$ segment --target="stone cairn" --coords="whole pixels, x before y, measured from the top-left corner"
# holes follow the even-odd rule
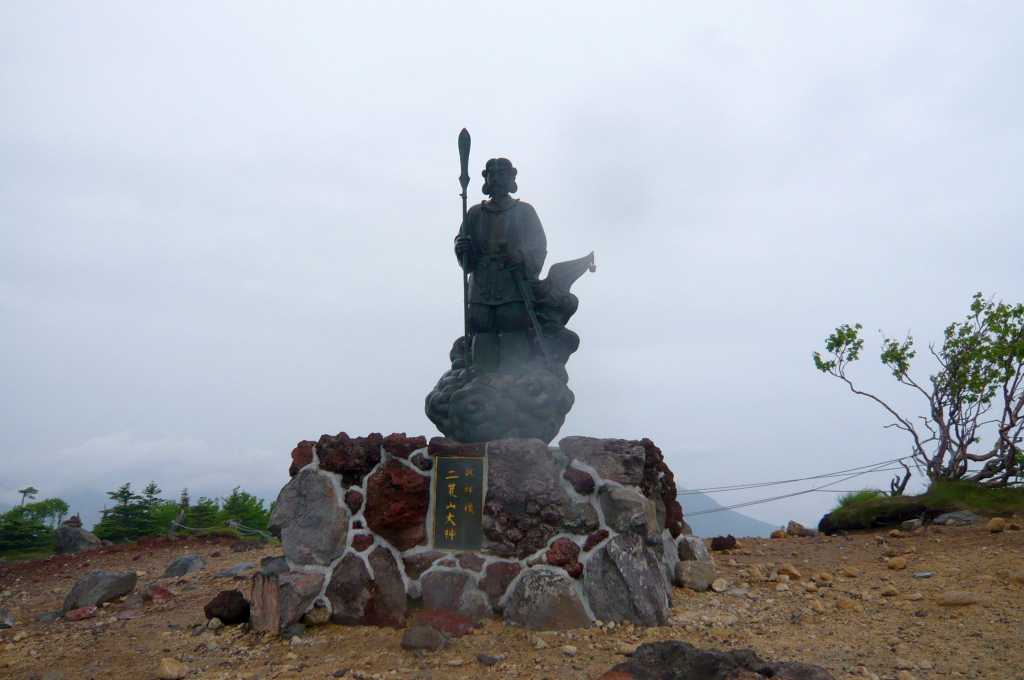
[[[596,619],[652,626],[667,624],[672,583],[706,588],[713,572],[704,542],[688,534],[672,474],[653,441],[567,437],[551,448],[539,439],[506,439],[466,445],[448,439],[375,434],[354,438],[342,433],[300,443],[292,452],[291,479],[280,492],[269,524],[282,543],[284,558],[271,559],[253,578],[251,626],[257,631],[280,631],[299,621],[403,627],[414,610],[447,611],[474,623],[500,614],[505,624],[536,630],[562,630],[589,626]],[[480,551],[444,552],[433,549],[432,477],[436,455],[487,457],[487,479],[482,517],[483,541]]]

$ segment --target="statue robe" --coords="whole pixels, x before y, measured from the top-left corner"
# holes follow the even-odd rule
[[[509,252],[518,251],[523,255],[523,268],[528,281],[537,281],[546,257],[546,237],[537,213],[530,204],[514,199],[508,205],[500,207],[488,200],[470,208],[467,215],[465,234],[472,239],[472,247],[468,254],[466,266],[470,274],[469,303],[494,306],[523,301],[514,273],[506,258]]]

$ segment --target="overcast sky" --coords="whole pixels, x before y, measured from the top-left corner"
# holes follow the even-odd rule
[[[461,217],[456,138],[464,125],[473,134],[471,201],[481,200],[479,172],[487,158],[506,155],[518,167],[519,197],[536,207],[548,235],[548,264],[595,253],[599,270],[576,283],[581,308],[570,324],[583,341],[567,367],[577,402],[560,434],[652,439],[663,449],[680,485],[693,488],[809,476],[906,455],[910,446],[877,407],[814,370],[810,355],[839,323],[863,323],[870,350],[853,375],[913,414],[923,408],[877,365],[878,328],[926,343],[965,314],[975,291],[1016,304],[1024,295],[1024,4],[991,2],[777,3],[75,3],[0,4],[0,508],[14,505],[23,486],[66,499],[91,524],[110,489],[155,480],[171,498],[187,484],[193,497],[226,495],[235,484],[270,500],[287,479],[288,454],[297,441],[330,432],[438,434],[423,414],[423,399],[447,367],[450,344],[461,332],[461,276],[450,248]],[[815,493],[744,510],[768,523],[817,522],[834,495]],[[798,485],[715,496],[724,506],[808,487]],[[846,488],[889,485],[884,474],[845,483]],[[916,374],[924,379],[933,366],[920,359]]]

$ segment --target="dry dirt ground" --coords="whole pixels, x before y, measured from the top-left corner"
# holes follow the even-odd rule
[[[400,648],[402,630],[316,625],[300,643],[245,633],[238,626],[192,635],[203,617],[202,606],[219,590],[236,587],[248,595],[249,580],[215,579],[212,574],[244,561],[256,564],[275,548],[233,554],[226,543],[190,540],[0,566],[0,607],[14,610],[18,625],[0,632],[0,678],[27,680],[156,678],[161,658],[178,658],[190,668],[189,678],[330,678],[344,669],[346,678],[596,678],[622,660],[631,647],[646,641],[680,639],[703,647],[752,648],[765,659],[808,661],[828,668],[836,678],[895,677],[924,679],[957,677],[1024,680],[1024,531],[987,532],[983,526],[930,528],[896,538],[883,531],[828,538],[745,539],[732,551],[715,554],[719,575],[728,581],[728,591],[697,593],[677,588],[673,595],[672,625],[644,629],[627,624],[547,635],[512,629],[492,621],[439,652],[414,654]],[[170,560],[194,552],[211,558],[206,568],[187,577],[160,581],[176,594],[170,604],[142,606],[140,619],[116,620],[118,602],[102,608],[98,618],[77,622],[35,623],[38,615],[58,608],[75,580],[94,569],[140,571],[139,587],[159,577]],[[965,606],[944,606],[940,596],[949,591],[973,592],[983,602]],[[790,564],[800,576],[782,584],[771,575],[787,571]],[[889,569],[887,558],[905,557],[905,569]],[[493,667],[477,661],[481,652],[500,659]]]

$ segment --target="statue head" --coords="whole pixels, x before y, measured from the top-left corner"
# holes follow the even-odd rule
[[[515,179],[517,174],[517,170],[508,159],[504,158],[489,159],[482,174],[485,180],[482,190],[483,194],[490,196],[497,196],[515,193],[518,189]]]

